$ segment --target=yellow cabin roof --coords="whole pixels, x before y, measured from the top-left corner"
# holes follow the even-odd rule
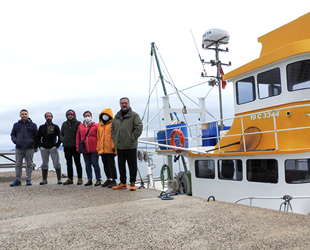
[[[258,42],[262,43],[262,48],[261,53],[259,58],[232,71],[228,73],[223,76],[223,80],[228,80],[237,76],[258,68],[285,58],[303,53],[310,52],[310,34],[309,30],[310,26],[310,12],[289,23],[258,38]]]

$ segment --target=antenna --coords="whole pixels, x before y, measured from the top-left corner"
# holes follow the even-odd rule
[[[227,44],[228,44],[230,36],[226,30],[216,29],[218,28],[214,28],[206,31],[203,35],[202,39],[203,45],[202,43],[202,48],[206,50],[214,50],[215,52],[216,59],[214,60],[210,60],[210,62],[204,62],[204,60],[202,60],[202,64],[209,64],[212,66],[216,66],[217,70],[217,72],[216,76],[214,76],[213,80],[212,78],[208,81],[210,86],[214,86],[218,84],[219,94],[219,104],[220,114],[221,126],[221,130],[223,130],[223,123],[222,100],[222,96],[221,89],[223,86],[222,75],[224,74],[222,69],[222,65],[228,66],[232,66],[230,61],[229,64],[222,63],[219,59],[219,52],[228,52],[228,48],[224,49],[219,49],[220,45]],[[206,77],[210,77],[212,76],[208,76]]]
[[[192,36],[193,39],[195,44],[198,55],[199,55],[200,61],[201,62],[204,73],[204,75],[202,72],[201,76],[205,76],[203,75],[207,76],[206,70],[205,70],[203,62],[205,61],[202,59],[201,58],[197,45],[194,38],[192,30],[190,29]]]

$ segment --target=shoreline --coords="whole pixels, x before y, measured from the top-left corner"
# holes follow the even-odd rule
[[[77,178],[74,179],[74,184],[68,186],[56,185],[56,172],[49,172],[48,185],[40,186],[41,176],[41,171],[35,170],[32,176],[32,186],[25,186],[24,179],[21,187],[10,187],[9,185],[15,178],[15,172],[0,172],[0,235],[1,249],[107,249],[210,249],[308,249],[310,238],[310,216],[277,211],[222,202],[214,201],[183,195],[176,195],[173,200],[162,200],[157,197],[161,192],[157,190],[139,189],[134,192],[127,190],[114,190],[107,188],[90,186],[88,187],[76,185]]]

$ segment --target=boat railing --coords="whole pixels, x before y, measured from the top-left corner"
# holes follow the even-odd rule
[[[235,204],[239,203],[241,201],[245,200],[249,200],[250,202],[250,206],[252,206],[252,201],[256,199],[258,200],[260,199],[269,200],[274,199],[272,200],[279,199],[283,200],[284,201],[280,204],[279,211],[282,211],[289,212],[289,209],[292,213],[293,211],[293,209],[291,204],[291,200],[296,199],[309,199],[310,197],[310,196],[294,196],[294,197],[290,195],[284,195],[281,197],[245,197],[241,198],[236,201],[235,200]],[[282,209],[283,207],[283,211]]]
[[[154,131],[154,137],[157,138],[156,143],[168,145],[167,147],[160,146],[159,150],[173,149],[170,145],[170,135],[173,129],[177,128],[182,131],[187,142],[187,147],[202,150],[206,149],[210,151],[217,145],[217,149],[220,153],[226,145],[221,145],[221,138],[226,137],[235,137],[240,143],[241,137],[243,141],[243,151],[246,152],[247,148],[245,136],[259,134],[263,134],[274,133],[274,138],[275,146],[274,150],[279,150],[278,132],[280,132],[297,130],[310,129],[310,126],[299,126],[284,128],[277,128],[277,122],[278,112],[289,109],[292,111],[293,109],[310,106],[310,104],[306,104],[302,105],[298,105],[286,107],[255,112],[248,114],[220,120],[216,120],[209,122],[203,122],[192,124],[179,123],[172,126],[168,126],[164,129]],[[259,119],[263,115],[268,117],[266,118],[272,118],[272,122],[271,129],[262,131],[244,132],[246,128],[245,124],[245,120]],[[231,126],[224,126],[222,131],[220,125],[221,123],[225,124],[234,124],[234,126],[240,126],[242,133],[227,134]],[[213,134],[208,135],[207,133],[211,131],[210,129],[212,129]],[[236,124],[240,119],[240,125]],[[305,115],[310,116],[310,113]]]

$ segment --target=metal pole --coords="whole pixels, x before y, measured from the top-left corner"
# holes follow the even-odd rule
[[[166,95],[167,97],[167,93],[164,82],[163,77],[159,63],[157,56],[155,47],[155,43],[153,41],[151,44],[151,54],[155,53],[154,54],[155,58],[159,73],[163,89],[165,97]],[[171,121],[173,120],[173,116],[171,112],[170,115]]]
[[[220,114],[221,126],[221,130],[223,130],[224,124],[223,126],[223,121],[222,104],[222,90],[221,92],[222,86],[221,80],[220,69],[221,65],[219,61],[219,53],[218,49],[219,47],[219,43],[216,43],[216,50],[215,48],[216,56],[217,73],[218,86],[219,88],[219,102]]]

